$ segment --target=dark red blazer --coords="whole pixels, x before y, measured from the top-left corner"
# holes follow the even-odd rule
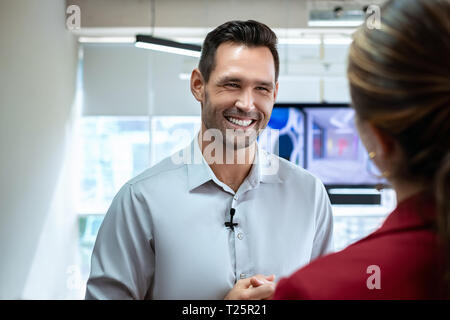
[[[443,298],[444,291],[442,253],[438,247],[437,238],[434,225],[435,213],[434,200],[422,193],[413,196],[399,203],[397,207],[386,219],[382,226],[376,231],[365,238],[351,245],[342,251],[319,258],[299,270],[289,277],[281,279],[277,285],[273,299],[430,299]],[[374,265],[379,267],[379,288],[368,289],[375,284],[376,271],[368,267]]]

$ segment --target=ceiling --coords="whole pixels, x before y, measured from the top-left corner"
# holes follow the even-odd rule
[[[67,6],[76,5],[80,7],[81,15],[81,28],[77,33],[87,35],[104,34],[113,35],[129,35],[137,32],[154,33],[161,32],[166,34],[171,33],[179,35],[180,31],[184,32],[183,36],[202,37],[210,30],[216,26],[230,20],[241,20],[254,19],[263,22],[274,29],[283,30],[287,33],[291,32],[293,36],[298,37],[298,32],[304,32],[309,29],[319,29],[309,27],[310,16],[311,10],[329,12],[338,6],[345,10],[349,9],[355,10],[371,3],[376,4],[385,0],[284,0],[277,1],[269,0],[135,0],[66,0]],[[316,30],[308,30],[312,33]]]

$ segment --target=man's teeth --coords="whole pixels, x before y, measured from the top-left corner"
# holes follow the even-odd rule
[[[234,118],[228,117],[227,119],[231,122],[240,126],[241,126],[245,127],[250,125],[251,124],[253,120],[242,120]]]

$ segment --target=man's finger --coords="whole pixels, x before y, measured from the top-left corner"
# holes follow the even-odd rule
[[[259,300],[266,299],[272,296],[275,290],[275,287],[273,283],[266,283],[268,284],[264,284],[257,287],[249,288],[247,294],[246,298],[249,300]]]
[[[250,284],[254,287],[258,287],[268,282],[265,282],[255,277],[252,277],[250,280]]]
[[[251,278],[246,278],[244,279],[238,280],[235,285],[236,288],[240,288],[245,289],[249,288],[251,284]]]
[[[273,274],[271,275],[266,277],[266,278],[268,281],[272,281],[272,283],[275,279],[275,275]]]
[[[250,284],[255,287],[257,287],[261,285],[269,282],[273,282],[275,279],[275,275],[266,276],[264,275],[258,274],[251,277],[251,279]]]

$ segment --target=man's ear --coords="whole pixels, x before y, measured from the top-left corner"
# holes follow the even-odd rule
[[[205,85],[204,79],[198,68],[197,68],[193,70],[191,75],[190,82],[191,91],[196,100],[202,103],[204,102],[204,95]]]
[[[274,101],[275,103],[278,93],[279,83],[278,80],[275,84],[274,93]]]

